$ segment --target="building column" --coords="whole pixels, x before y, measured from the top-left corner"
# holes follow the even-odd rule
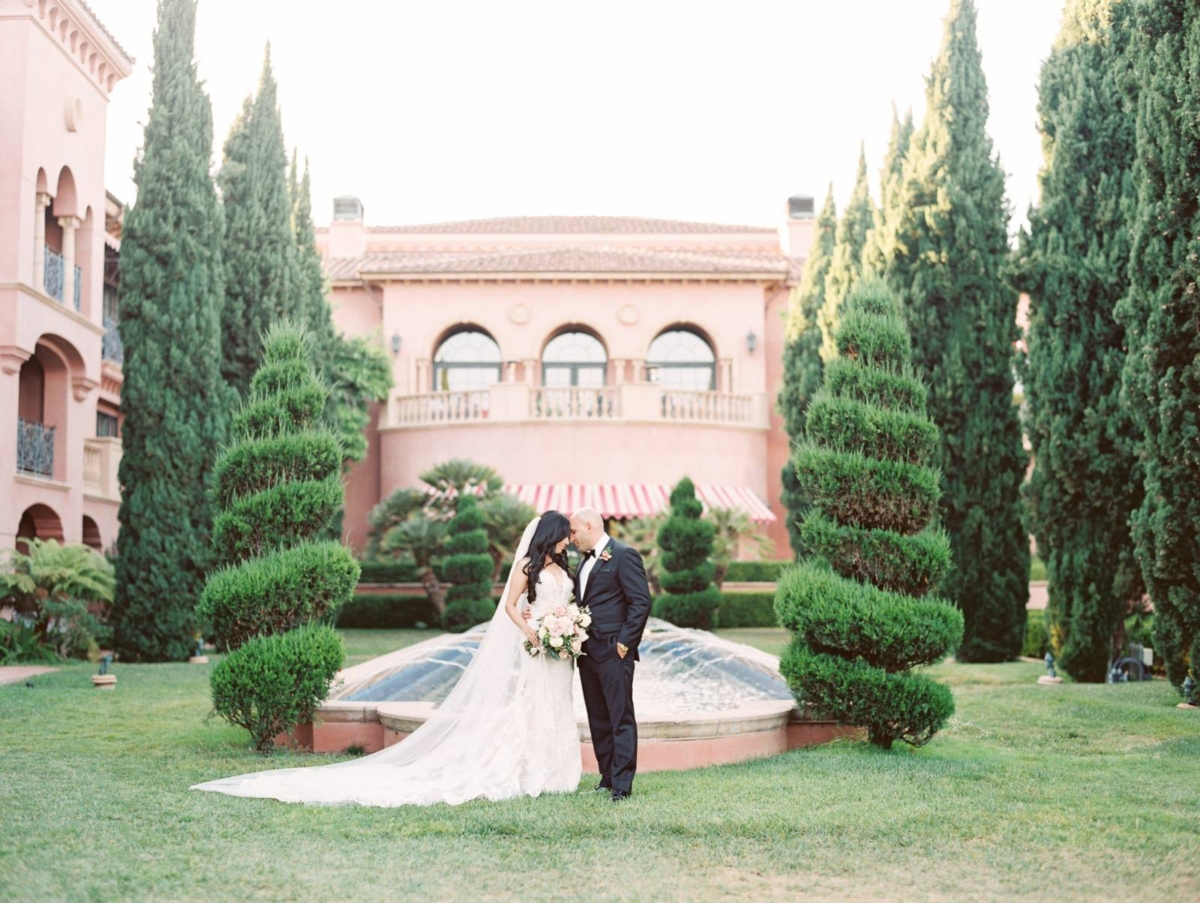
[[[633,382],[641,384],[645,378],[645,360],[641,359],[635,359],[633,362]]]
[[[717,386],[717,391],[723,392],[727,394],[732,393],[732,359],[721,359],[718,363]]]
[[[34,261],[32,285],[38,291],[44,293],[45,289],[45,211],[52,201],[51,195],[46,192],[37,192],[35,208],[36,212],[34,240]]]
[[[79,217],[71,216],[57,218],[59,223],[63,230],[63,265],[64,269],[63,282],[63,305],[73,309],[75,305],[75,291],[76,279],[75,270],[76,248],[76,233],[81,221]]]
[[[416,362],[416,383],[412,394],[423,394],[432,390],[429,385],[428,377],[430,362],[426,359],[418,359]]]
[[[626,359],[613,358],[611,362],[613,370],[613,384],[618,385],[626,383]]]
[[[523,362],[525,369],[525,380],[528,385],[536,385],[540,383],[539,375],[537,372],[537,367],[538,361],[535,359],[527,359]]]
[[[517,361],[508,361],[506,364],[504,381],[508,383],[516,383],[516,375]]]

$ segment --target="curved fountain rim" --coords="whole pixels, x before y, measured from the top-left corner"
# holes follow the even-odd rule
[[[462,633],[445,633],[369,660],[338,672],[328,702],[345,701],[345,697],[370,684],[386,678],[411,662],[436,649],[457,645],[463,638],[486,631],[487,624],[480,624]],[[779,673],[779,657],[750,646],[724,639],[708,631],[676,626],[660,619],[651,618],[646,626],[649,633],[668,631],[700,639],[703,643],[733,652],[747,659],[764,665]],[[639,713],[639,722],[644,717]]]

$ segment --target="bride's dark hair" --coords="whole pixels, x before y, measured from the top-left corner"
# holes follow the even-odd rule
[[[527,598],[530,603],[536,602],[536,594],[540,573],[544,569],[546,558],[550,557],[564,572],[568,573],[568,560],[565,552],[555,553],[555,546],[570,535],[570,523],[568,518],[560,512],[551,510],[543,513],[531,540],[528,552],[528,560],[523,570],[528,579]]]

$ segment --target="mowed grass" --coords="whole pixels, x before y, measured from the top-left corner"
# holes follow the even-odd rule
[[[735,766],[638,776],[635,797],[617,807],[589,794],[423,808],[306,807],[187,791],[192,783],[256,769],[336,760],[286,753],[263,760],[247,749],[245,733],[206,717],[208,665],[116,665],[119,684],[111,694],[91,689],[89,666],[73,665],[24,685],[0,687],[0,900],[242,899],[315,900],[567,900],[853,899],[894,900],[1092,899],[1193,900],[1200,898],[1200,779],[1200,712],[1175,709],[1176,695],[1162,681],[1128,686],[1035,685],[1041,666],[1016,663],[992,666],[941,665],[931,671],[953,687],[959,711],[948,728],[923,749],[884,753],[860,743],[840,743]],[[352,663],[426,637],[420,631],[345,631]],[[738,631],[727,635],[778,652],[787,638],[782,631]]]

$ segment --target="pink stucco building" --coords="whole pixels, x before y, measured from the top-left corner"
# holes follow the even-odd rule
[[[670,486],[687,474],[709,505],[743,508],[769,532],[781,557],[789,554],[778,478],[789,446],[773,404],[781,378],[783,315],[812,236],[812,200],[792,197],[782,228],[708,224],[625,217],[528,216],[411,226],[366,226],[358,198],[335,200],[334,220],[317,235],[332,286],[331,300],[337,325],[349,334],[377,334],[392,356],[395,387],[371,423],[369,457],[349,473],[346,527],[352,544],[362,543],[369,509],[397,487],[418,486],[420,472],[449,458],[467,458],[497,468],[512,490],[540,509],[591,504],[618,520],[659,509]]]
[[[0,0],[0,243],[0,523],[0,547],[12,547],[20,537],[39,536],[109,548],[117,533],[121,352],[116,329],[116,255],[119,248],[121,205],[105,191],[103,180],[107,104],[115,84],[130,73],[133,61],[80,0]]]
[[[337,325],[349,334],[376,335],[391,354],[396,387],[372,418],[368,456],[348,477],[346,529],[351,544],[362,545],[369,510],[396,487],[418,485],[420,472],[449,458],[468,458],[496,467],[515,492],[540,509],[591,504],[618,520],[661,508],[668,488],[685,474],[693,478],[707,504],[745,509],[788,554],[778,483],[788,444],[773,406],[781,375],[784,311],[812,237],[812,199],[791,198],[781,228],[692,223],[625,217],[519,217],[417,226],[367,226],[358,199],[337,199],[332,224],[319,232]],[[32,535],[109,548],[116,538],[119,497],[121,350],[116,325],[121,206],[103,186],[107,100],[134,63],[81,0],[0,0],[0,334],[0,458],[0,548]]]

